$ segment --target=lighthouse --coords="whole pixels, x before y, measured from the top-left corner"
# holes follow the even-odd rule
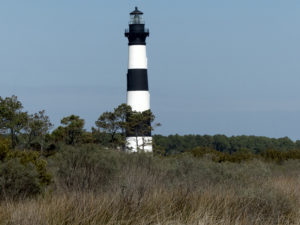
[[[131,106],[132,110],[139,112],[143,112],[150,109],[150,95],[149,91],[148,80],[146,46],[146,39],[149,35],[149,29],[145,29],[145,23],[143,17],[143,13],[136,6],[134,11],[130,13],[129,29],[126,29],[124,36],[128,38],[129,52],[129,58],[127,78],[127,105]],[[127,145],[127,149],[131,152],[136,152],[140,149],[142,149],[146,152],[152,152],[152,142],[151,131],[147,132],[149,133],[138,134],[138,136],[134,135],[129,132],[128,131],[126,139]]]

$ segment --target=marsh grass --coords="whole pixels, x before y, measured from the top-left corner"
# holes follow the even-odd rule
[[[44,196],[16,201],[8,200],[0,202],[0,225],[49,225],[68,224],[114,225],[133,224],[144,225],[149,224],[174,225],[185,224],[198,225],[207,224],[250,225],[261,224],[265,225],[284,224],[300,224],[300,175],[300,161],[287,161],[281,164],[268,163],[257,160],[241,163],[219,163],[213,162],[209,159],[197,159],[187,154],[179,157],[160,158],[145,154],[127,154],[99,149],[93,146],[86,146],[81,148],[66,148],[49,161],[49,166],[53,173],[55,178],[54,182]]]

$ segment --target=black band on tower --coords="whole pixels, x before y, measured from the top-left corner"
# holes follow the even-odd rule
[[[148,91],[148,82],[147,69],[130,69],[128,70],[127,79],[127,91]]]

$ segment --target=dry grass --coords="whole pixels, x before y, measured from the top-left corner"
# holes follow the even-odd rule
[[[268,164],[257,161],[239,164],[226,163],[221,165],[207,160],[197,160],[190,157],[162,159],[151,157],[147,155],[135,155],[127,156],[113,155],[114,165],[114,173],[102,166],[103,171],[108,171],[110,178],[103,174],[106,179],[101,179],[94,173],[95,178],[99,179],[99,183],[92,182],[93,175],[89,174],[88,180],[93,184],[94,188],[86,189],[81,185],[77,187],[63,184],[65,177],[57,175],[55,183],[43,197],[18,201],[3,201],[0,205],[0,225],[115,225],[148,225],[152,224],[167,225],[187,224],[192,225],[271,225],[280,224],[285,225],[300,224],[300,179],[299,175],[300,169],[300,163],[296,161],[287,162],[283,165]],[[87,176],[86,169],[82,164],[69,175],[79,180]],[[89,169],[94,167],[92,163],[87,163]],[[92,169],[98,175],[100,171]],[[82,176],[78,173],[77,169],[82,172]]]
[[[275,212],[268,212],[274,210],[268,205],[261,204],[253,199],[240,198],[229,191],[208,191],[201,193],[182,193],[182,191],[167,192],[162,190],[158,190],[140,199],[132,200],[124,199],[121,193],[100,194],[86,193],[73,193],[66,195],[57,195],[36,200],[29,200],[21,202],[10,202],[2,203],[1,208],[1,224],[20,225],[32,225],[85,224],[142,224],[229,224],[299,224],[299,217],[292,212],[285,214],[279,215]]]

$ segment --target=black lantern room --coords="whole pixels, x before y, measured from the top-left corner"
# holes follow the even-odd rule
[[[129,45],[145,45],[146,43],[146,39],[149,35],[149,29],[145,29],[145,23],[143,17],[143,12],[141,12],[136,6],[134,11],[130,13],[130,16],[129,29],[126,29],[125,34],[129,41]]]

